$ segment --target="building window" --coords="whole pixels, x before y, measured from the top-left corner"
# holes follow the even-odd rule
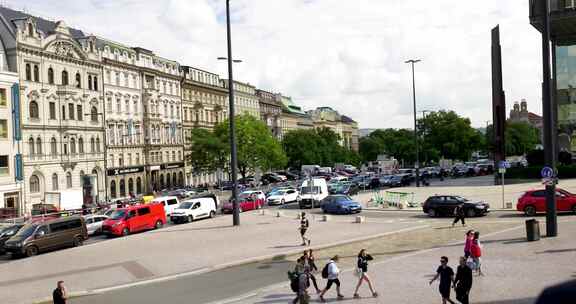
[[[69,118],[70,120],[74,120],[74,104],[68,104],[69,110]]]
[[[95,76],[93,78],[93,90],[97,91],[99,87],[98,86],[98,78],[99,77]]]
[[[77,154],[76,153],[76,142],[74,138],[71,138],[70,141],[70,153],[73,155]]]
[[[123,167],[124,165],[123,156],[124,155],[120,154],[119,153],[118,162],[119,167]]]
[[[75,87],[77,88],[81,88],[81,75],[77,72],[75,76]]]
[[[40,191],[40,186],[39,179],[36,175],[32,175],[30,178],[29,184],[30,188],[30,193],[39,193]]]
[[[52,68],[50,67],[48,70],[48,83],[50,84],[54,84],[54,72]]]
[[[91,90],[92,90],[92,76],[90,75],[88,75],[88,89]]]
[[[112,98],[110,97],[108,97],[107,100],[106,108],[109,113],[113,111],[112,102]]]
[[[8,155],[0,155],[0,175],[5,175],[9,174],[9,166]]]
[[[28,62],[25,67],[25,79],[28,81],[32,81],[32,75],[31,66]]]
[[[120,74],[121,73],[117,72],[115,74],[115,82],[116,86],[120,86]]]
[[[84,145],[83,138],[79,138],[78,142],[78,146],[79,154],[83,155],[84,153]]]
[[[28,141],[29,149],[29,156],[33,157],[35,154],[35,147],[34,140],[33,138],[29,138],[29,143]]]
[[[119,188],[120,196],[122,197],[126,196],[126,188],[124,179],[121,179],[119,183]]]
[[[38,137],[36,141],[36,154],[38,155],[42,155],[43,153],[42,145],[42,141],[40,137]]]
[[[39,112],[38,103],[34,100],[32,100],[29,105],[29,112],[30,118],[37,119],[39,118]]]
[[[30,22],[28,25],[28,36],[33,37],[34,37],[34,33],[33,26]]]
[[[68,73],[65,69],[63,72],[62,70],[61,79],[62,77],[61,82],[62,85],[67,85],[69,84]]]
[[[56,104],[54,102],[50,102],[49,105],[49,116],[51,120],[55,120],[56,118]]]
[[[142,193],[142,185],[141,178],[139,177],[137,177],[136,182],[136,193],[138,194]]]
[[[0,106],[6,106],[7,104],[7,100],[6,89],[2,88],[0,88]]]
[[[79,185],[82,187],[84,184],[84,175],[85,175],[84,171],[81,170],[79,174]]]
[[[51,149],[51,154],[52,156],[56,156],[57,154],[57,143],[55,138],[54,137],[52,138],[51,139],[50,145]]]
[[[72,174],[69,172],[67,172],[66,175],[66,187],[68,188],[72,188]]]
[[[117,113],[121,113],[121,101],[119,97],[118,99],[117,97],[116,102]]]
[[[53,191],[58,190],[58,176],[55,172],[52,176],[52,189]]]
[[[135,159],[135,163],[136,165],[140,165],[140,157],[139,153],[136,153]]]
[[[91,121],[94,122],[98,122],[98,114],[97,109],[94,105],[91,110]]]
[[[62,120],[66,120],[66,110],[65,112],[66,108],[65,105],[62,105],[62,110],[61,114]]]
[[[36,65],[34,65],[34,80],[35,82],[39,82],[40,81],[39,78],[39,67]]]
[[[110,186],[110,190],[111,198],[116,198],[116,183],[115,181],[111,181]]]
[[[138,108],[138,100],[134,100],[133,103],[134,110],[134,114],[138,114],[139,109]]]
[[[131,178],[129,178],[128,183],[128,193],[131,195],[135,194],[134,193],[134,186],[133,179]]]
[[[80,122],[81,121],[83,120],[83,116],[82,105],[77,105],[77,118]]]
[[[93,153],[95,152],[95,142],[94,138],[91,138],[90,141],[90,145],[91,147],[90,152]]]
[[[125,102],[125,111],[126,113],[130,113],[130,103],[129,99],[126,99]]]

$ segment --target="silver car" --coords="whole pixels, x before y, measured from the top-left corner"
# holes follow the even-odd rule
[[[93,215],[88,215],[84,216],[88,234],[92,235],[103,232],[102,231],[102,225],[105,220],[108,219],[108,215],[95,214]]]

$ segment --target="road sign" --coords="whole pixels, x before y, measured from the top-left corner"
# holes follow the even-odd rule
[[[541,171],[541,177],[544,179],[549,179],[555,177],[555,173],[553,169],[549,167],[543,167]]]
[[[511,166],[509,162],[504,160],[502,161],[500,161],[498,165],[499,168],[510,168]]]
[[[558,185],[558,179],[554,178],[543,178],[542,180],[542,184],[546,186]]]
[[[505,174],[506,172],[506,168],[499,168],[498,172],[501,174]]]

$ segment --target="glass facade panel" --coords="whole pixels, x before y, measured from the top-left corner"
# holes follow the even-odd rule
[[[556,67],[557,89],[556,95],[558,106],[558,142],[560,150],[576,152],[576,44],[569,46],[556,46]]]

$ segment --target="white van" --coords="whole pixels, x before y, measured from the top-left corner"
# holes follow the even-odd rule
[[[173,196],[165,196],[161,197],[155,198],[149,203],[159,203],[163,204],[165,212],[167,217],[169,217],[172,212],[177,208],[179,207],[180,203],[177,197]]]
[[[300,198],[299,205],[300,209],[305,208],[315,208],[320,207],[320,203],[323,199],[329,195],[327,184],[325,180],[321,178],[305,179],[301,185],[300,192]]]
[[[213,195],[209,196],[205,196],[188,199],[182,202],[179,207],[175,209],[171,214],[170,219],[172,223],[178,223],[191,222],[198,219],[205,218],[211,218],[215,217],[218,206],[218,198]]]

